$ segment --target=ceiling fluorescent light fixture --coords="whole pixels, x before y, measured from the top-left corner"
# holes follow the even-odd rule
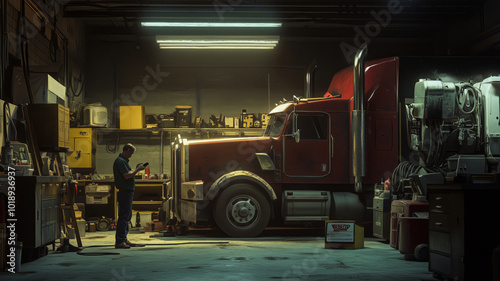
[[[283,26],[281,23],[243,23],[245,22],[240,23],[220,22],[141,22],[141,26],[148,27],[227,27],[250,28],[275,28]]]
[[[157,40],[158,45],[159,44],[249,44],[247,45],[256,44],[272,44],[276,45],[278,42],[278,40],[228,40],[224,39],[216,40],[217,39],[211,40],[203,40],[193,39],[191,40]]]
[[[160,49],[274,49],[275,46],[205,46],[201,45],[197,46],[187,46],[181,45],[177,46],[169,45],[160,45]]]
[[[279,36],[157,36],[156,39],[160,49],[272,49],[279,43]]]

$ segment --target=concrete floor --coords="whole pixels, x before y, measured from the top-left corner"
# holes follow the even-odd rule
[[[111,281],[142,280],[290,280],[298,281],[303,280],[434,280],[426,262],[405,261],[400,253],[378,239],[365,238],[364,248],[356,250],[344,250],[324,249],[325,243],[320,230],[308,230],[266,230],[259,238],[245,239],[229,238],[214,230],[195,230],[182,237],[150,237],[154,232],[129,234],[129,240],[149,245],[141,248],[123,249],[114,249],[114,231],[87,233],[82,239],[84,248],[82,256],[74,252],[61,253],[50,250],[48,255],[31,262],[23,263],[20,272],[14,274],[5,272],[0,273],[0,280],[107,280]],[[76,240],[71,240],[71,245],[76,245]]]

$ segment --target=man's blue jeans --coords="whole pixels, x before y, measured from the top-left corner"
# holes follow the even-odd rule
[[[117,201],[119,205],[118,214],[118,220],[116,226],[116,237],[115,235],[116,245],[126,241],[129,228],[129,222],[132,216],[132,203],[134,196],[134,191],[119,191],[117,194]]]

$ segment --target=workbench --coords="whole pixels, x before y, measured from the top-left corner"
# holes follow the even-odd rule
[[[133,206],[133,211],[152,211],[157,212],[166,197],[166,185],[170,180],[165,179],[151,180],[144,180],[136,179],[135,184],[136,188],[134,193]],[[103,217],[110,218],[117,220],[118,216],[118,211],[116,199],[116,194],[118,191],[114,185],[114,181],[112,180],[78,180],[76,199],[76,203],[85,203],[85,186],[90,184],[105,185],[111,186],[110,196],[108,200],[107,204],[85,204],[85,219],[94,218],[99,218]]]

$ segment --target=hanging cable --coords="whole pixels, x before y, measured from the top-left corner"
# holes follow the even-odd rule
[[[74,77],[72,72],[70,70],[69,74],[71,78],[69,80],[70,88],[72,92],[74,97],[78,97],[82,94],[85,80],[82,74],[80,72],[80,76],[77,78]],[[75,87],[74,84],[74,80],[77,80],[79,83],[79,87]]]
[[[56,62],[57,60],[57,53],[59,50],[58,38],[56,30],[57,26],[57,15],[55,14],[54,16],[54,20],[53,29],[51,33],[51,39],[49,43],[49,49],[50,57],[52,62]]]
[[[230,245],[230,242],[224,241],[192,241],[188,242],[166,243],[158,243],[144,244],[140,247],[156,246],[157,247],[169,246],[170,247],[174,246],[189,245]],[[114,248],[116,245],[92,245],[94,246],[89,246],[81,248],[77,248],[73,246],[73,247],[78,255],[96,256],[107,255],[120,255],[120,253],[112,252],[83,252],[84,249],[95,248]],[[169,249],[168,247],[164,249]]]
[[[411,136],[412,122],[413,118],[411,113],[410,111],[411,109],[409,105],[407,104],[405,105],[406,119],[406,138],[407,144],[410,149],[414,150],[412,146]]]
[[[482,127],[481,118],[480,114],[482,114],[482,109],[481,98],[478,98],[478,101],[476,113],[474,116],[476,121],[477,129],[477,136],[481,139],[482,139],[482,135],[481,128]],[[474,88],[477,90],[478,96],[482,96],[481,90],[478,88]],[[481,145],[480,143],[479,145]]]
[[[392,174],[390,183],[391,187],[391,192],[394,194],[404,194],[404,187],[403,180],[409,178],[410,175],[417,174],[422,170],[428,170],[421,166],[412,163],[408,161],[404,161],[399,164],[394,170]]]
[[[118,150],[120,140],[120,136],[118,132],[114,142],[111,140],[106,143],[106,151],[109,153],[117,153],[117,148]]]
[[[6,145],[9,141],[9,137],[7,127],[7,109],[10,115],[10,107],[8,103],[6,102],[4,102],[3,107],[3,119],[4,137],[4,145]]]
[[[1,16],[0,14],[1,20],[1,39],[0,43],[1,45],[0,50],[1,48],[0,67],[0,98],[4,100],[5,100],[4,81],[5,69],[7,57],[7,42],[8,44],[7,35],[7,11],[6,13],[7,5],[7,1],[2,0],[1,3]]]
[[[464,114],[469,114],[473,113],[478,105],[479,101],[478,91],[472,86],[468,84],[462,84],[460,88],[459,92],[456,96],[456,102],[460,111]],[[466,111],[465,107],[470,107],[469,103],[473,102],[473,104],[470,110]],[[463,97],[463,101],[461,102],[459,97]],[[470,99],[471,94],[473,98],[473,100],[471,101]]]
[[[25,13],[25,9],[26,3],[24,0],[21,6],[21,10],[23,26],[21,41],[21,55],[24,73],[24,76],[28,92],[29,98],[30,103],[35,103],[34,95],[30,79],[29,61],[28,40],[26,32],[27,28],[27,23]]]
[[[10,103],[9,105],[6,101],[5,103],[7,103],[8,111],[8,115],[7,115],[9,122],[8,127],[7,125],[8,130],[6,128],[5,135],[8,131],[9,134],[9,141],[10,139],[15,140],[17,140],[17,129],[14,122],[10,108]],[[11,129],[14,131],[13,136],[11,133],[10,135]],[[4,127],[5,129],[5,126]],[[10,138],[11,137],[13,138]]]

